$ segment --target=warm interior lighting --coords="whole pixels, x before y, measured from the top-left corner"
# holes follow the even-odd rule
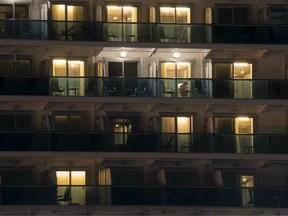
[[[180,57],[180,53],[178,52],[174,52],[173,55],[174,58],[179,58]]]
[[[120,53],[121,58],[122,57],[126,57],[127,56],[127,52],[123,51],[121,52]]]
[[[66,64],[66,60],[58,59],[54,59],[53,61],[54,65],[55,63],[58,64]]]
[[[119,6],[107,6],[107,9],[119,9]]]
[[[69,171],[56,171],[56,176],[57,178],[66,177],[68,174],[69,176]]]
[[[174,10],[174,8],[172,7],[161,7],[160,10],[164,12],[170,12]]]
[[[238,120],[243,121],[247,121],[251,119],[248,117],[237,117]]]
[[[72,176],[75,177],[84,177],[85,175],[85,171],[71,171]]]
[[[239,67],[243,67],[248,66],[248,63],[244,63],[238,62],[239,63],[234,63],[233,62],[234,66]]]
[[[130,10],[134,7],[130,6],[123,6],[123,9],[126,10]]]

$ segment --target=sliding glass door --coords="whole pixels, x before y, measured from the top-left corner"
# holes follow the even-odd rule
[[[85,205],[85,187],[80,187],[86,185],[86,172],[84,171],[56,171],[57,184],[58,188],[57,193],[58,199],[58,203],[63,205],[68,204],[74,204]]]
[[[171,152],[178,151],[188,151],[193,150],[189,148],[192,147],[192,138],[191,133],[193,133],[193,117],[191,116],[163,116],[162,115],[161,120],[162,143],[161,147],[163,151],[173,151]]]
[[[108,24],[107,35],[107,39],[110,41],[135,41],[137,38],[137,25],[132,23],[136,23],[138,19],[138,8],[134,6],[120,6],[111,5],[107,6],[107,20]],[[120,24],[123,23],[122,25]]]
[[[235,98],[253,98],[252,85],[252,64],[243,62],[235,62],[233,63],[214,63],[213,67],[214,89],[214,97]]]
[[[161,41],[175,41],[186,42],[190,42],[190,26],[184,24],[190,24],[191,22],[191,12],[190,8],[186,7],[160,7],[160,23],[166,24],[168,25],[159,25],[159,36]]]
[[[253,122],[254,122],[252,117],[243,117],[214,117],[214,131],[217,135],[216,136],[216,143],[215,150],[220,152],[224,152],[247,153],[253,153],[253,126],[254,128]]]
[[[181,96],[180,93],[180,88],[183,83],[186,82],[188,83],[186,88],[188,89],[186,90],[190,90],[193,88],[192,85],[191,81],[189,80],[191,77],[191,63],[189,62],[161,62],[161,73],[159,77],[164,78],[160,80],[160,92],[165,96]]]
[[[80,27],[79,25],[82,24],[76,21],[84,21],[85,19],[85,9],[84,5],[78,5],[56,4],[52,4],[51,11],[51,20],[58,21],[60,22],[54,23],[53,24],[52,32],[55,37],[61,40],[62,39],[71,39],[71,37],[76,36],[76,35]]]
[[[54,59],[53,62],[52,70],[54,78],[51,82],[53,95],[57,95],[58,93],[62,95],[71,96],[83,96],[84,94],[84,83],[85,65],[84,61],[80,60],[70,60],[58,59]]]

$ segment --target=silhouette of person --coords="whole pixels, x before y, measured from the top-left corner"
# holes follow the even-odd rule
[[[180,87],[179,92],[180,90],[180,96],[185,97],[187,97],[188,93],[188,82],[185,81]]]

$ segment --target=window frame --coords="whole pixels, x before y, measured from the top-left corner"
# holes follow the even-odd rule
[[[218,134],[216,132],[215,118],[228,118],[232,119],[233,123],[233,128],[232,128],[234,132],[233,131],[232,135],[236,134],[235,129],[235,119],[239,117],[244,117],[252,118],[253,120],[253,126],[252,130],[253,132],[249,135],[251,135],[255,134],[256,124],[256,115],[247,113],[242,113],[244,114],[233,114],[229,115],[225,114],[212,114],[212,133]]]
[[[219,23],[219,9],[231,9],[232,11],[232,15],[231,19],[232,19],[230,24],[228,22],[227,25],[236,25],[235,24],[235,9],[247,9],[247,24],[250,24],[252,19],[251,14],[252,8],[251,10],[251,5],[247,4],[239,4],[235,5],[223,4],[216,4],[214,9],[215,13],[214,19],[216,24],[224,24],[225,26],[225,23]],[[239,24],[241,25],[245,25],[245,24],[244,22],[243,24]]]
[[[268,9],[269,13],[269,23],[272,24],[272,10],[279,10],[283,9],[285,14],[284,23],[275,23],[277,26],[277,24],[279,25],[283,25],[288,24],[288,6],[284,5],[269,5]]]
[[[88,131],[89,126],[88,121],[89,123],[88,112],[61,112],[56,111],[58,112],[52,112],[51,118],[52,116],[52,122],[51,127],[52,125],[52,131],[57,132],[69,132],[67,133],[76,132],[84,132]],[[71,130],[71,117],[74,116],[79,116],[84,117],[85,124],[85,128],[82,129],[84,130],[79,131],[75,131]],[[56,130],[56,121],[55,117],[57,116],[67,116],[69,120],[68,125],[69,126],[68,130],[62,131]]]
[[[22,115],[29,116],[31,119],[31,126],[30,130],[25,130],[23,131],[27,131],[31,132],[34,131],[35,127],[35,113],[33,111],[29,111],[13,112],[6,112],[2,111],[1,110],[0,115],[7,116],[13,116],[14,120],[13,121],[13,125],[14,127],[13,132],[19,132],[21,131],[22,133],[22,130],[18,131],[17,128],[17,121],[16,116],[19,115],[19,116]],[[3,132],[5,132],[4,130]]]
[[[9,3],[11,2],[7,3],[9,2],[6,3],[4,2],[0,4],[0,6],[2,6],[6,5],[4,6],[8,5],[6,6],[11,5],[12,7],[12,16],[14,17],[10,18],[4,18],[7,19],[13,19],[17,20],[19,18],[16,18],[16,6],[18,5],[23,6],[27,6],[28,8],[28,18],[24,20],[29,20],[31,16],[31,5],[30,3],[20,2],[19,3],[13,2]],[[18,20],[22,20],[24,19],[20,19]]]
[[[125,63],[136,63],[137,65],[137,73],[135,78],[138,77],[139,77],[139,72],[140,70],[139,65],[139,61],[137,60],[133,61],[135,60],[120,60],[122,61],[117,60],[113,61],[115,60],[111,60],[107,61],[107,77],[116,78],[122,78],[129,77],[131,76],[126,76],[125,73]],[[110,76],[110,68],[109,64],[111,63],[121,63],[121,68],[122,72],[120,73],[123,73],[119,76]],[[132,75],[131,78],[133,78]]]
[[[90,13],[88,9],[88,3],[84,1],[83,2],[77,1],[74,0],[73,2],[55,1],[51,2],[51,4],[48,10],[48,16],[49,20],[53,20],[52,17],[52,6],[55,5],[65,5],[65,19],[62,21],[66,22],[68,21],[67,12],[67,6],[83,6],[83,10],[84,14],[83,15],[83,20],[81,21],[88,21],[89,16],[90,18]],[[76,22],[78,21],[74,21],[72,22]]]
[[[161,132],[162,134],[162,118],[165,117],[170,117],[174,118],[175,131],[172,133],[170,134],[175,134],[175,135],[180,134],[182,133],[178,133],[178,127],[177,118],[180,117],[184,117],[189,118],[190,121],[189,128],[190,131],[189,134],[193,134],[195,129],[195,114],[193,113],[159,113],[159,124]],[[192,119],[192,123],[191,121]]]
[[[142,167],[120,167],[112,166],[110,167],[105,167],[108,168],[112,171],[111,172],[112,186],[142,186],[144,182],[144,171]],[[126,171],[127,172],[131,171],[135,172],[139,172],[140,175],[138,176],[139,178],[139,182],[134,185],[121,185],[113,183],[113,171],[120,172]]]
[[[215,79],[215,75],[214,77],[215,71],[215,64],[227,64],[231,65],[232,69],[232,78],[230,79],[235,80],[234,76],[235,74],[235,70],[234,63],[244,63],[251,64],[252,66],[251,79],[246,79],[249,80],[253,80],[255,75],[255,71],[256,71],[255,69],[256,65],[255,67],[255,62],[247,59],[248,60],[237,60],[231,61],[233,60],[229,61],[213,61],[212,64],[212,79]]]
[[[157,13],[156,14],[156,19],[158,23],[162,23],[159,21],[161,20],[160,13],[160,8],[167,7],[173,8],[175,9],[175,13],[174,14],[176,13],[176,8],[189,8],[190,10],[190,15],[189,13],[190,19],[191,20],[187,23],[177,23],[176,20],[177,20],[175,15],[175,22],[169,24],[181,24],[185,25],[194,23],[195,17],[194,8],[195,8],[194,4],[189,3],[187,4],[176,4],[170,3],[172,4],[159,4],[156,9]]]
[[[21,55],[19,56],[15,54],[11,56],[0,56],[0,61],[10,61],[12,65],[12,74],[6,75],[4,76],[17,76],[17,61],[29,61],[30,73],[26,75],[21,74],[20,76],[30,76],[34,74],[33,65],[34,64],[33,57],[31,56],[23,56]]]
[[[121,17],[122,21],[118,23],[126,23],[123,20],[123,7],[136,7],[137,9],[137,20],[136,22],[132,22],[131,23],[134,23],[141,22],[141,7],[141,3],[130,2],[126,3],[109,3],[105,2],[103,8],[104,8],[103,15],[104,16],[103,19],[104,20],[107,22],[108,22],[108,6],[116,6],[121,7]],[[127,22],[128,23],[130,23],[130,22]]]
[[[168,186],[197,186],[198,180],[197,169],[195,168],[180,168],[176,167],[178,168],[170,167],[163,167],[165,174],[167,185]],[[179,173],[181,173],[182,172],[187,172],[192,173],[192,174],[195,178],[193,184],[185,185],[179,185]],[[176,174],[176,183],[177,181],[176,185],[172,185],[168,183],[167,178],[167,173],[169,173],[170,172],[175,172]]]

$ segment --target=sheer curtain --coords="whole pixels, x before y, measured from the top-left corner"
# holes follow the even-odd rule
[[[162,132],[165,133],[175,133],[175,121],[174,117],[163,117],[162,120]]]
[[[71,185],[78,185],[74,187],[73,186],[71,190],[72,202],[75,203],[82,205],[86,204],[85,203],[85,187],[83,187],[79,186],[82,185],[84,186],[86,183],[86,175],[85,171],[71,171]]]
[[[234,83],[234,97],[237,98],[252,98],[252,81],[250,80],[235,80]]]
[[[63,4],[59,5],[61,4],[53,4],[52,7],[52,20],[56,20],[61,21],[65,20],[65,5]]]
[[[191,123],[191,118],[189,117],[177,117],[177,125],[178,143],[178,151],[182,151],[182,148],[185,146],[190,146],[191,144],[190,133],[192,132]],[[191,149],[187,148],[185,149],[188,151]]]
[[[240,134],[235,136],[237,136],[236,143],[236,151],[239,153],[253,153],[253,118],[243,117],[237,117],[239,118],[235,118],[235,134]]]
[[[60,187],[57,187],[57,196],[61,196],[65,194],[65,191],[67,187],[65,186],[65,187],[63,186],[62,188],[62,185],[66,185],[70,185],[70,172],[68,171],[56,171],[57,185],[57,186],[59,185]]]
[[[110,168],[105,168],[100,170],[98,175],[99,179],[99,185],[103,187],[99,187],[99,200],[100,204],[107,204],[107,205],[111,204],[111,188],[107,186],[111,186],[112,185],[111,170]],[[108,187],[105,187],[106,186]]]
[[[73,6],[69,5],[68,7],[67,5],[67,20],[70,21],[83,21],[84,19],[84,7],[82,6]]]

